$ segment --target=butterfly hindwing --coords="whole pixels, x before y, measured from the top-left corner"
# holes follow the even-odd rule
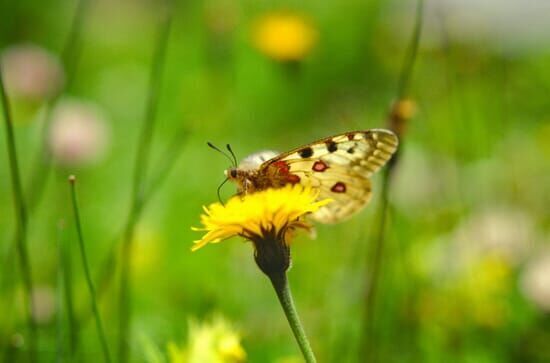
[[[375,129],[374,130],[350,132],[322,139],[305,146],[280,155],[263,163],[260,167],[260,172],[273,173],[273,169],[284,170],[288,175],[288,181],[319,188],[321,199],[328,198],[334,200],[313,214],[313,218],[324,223],[331,223],[338,222],[350,216],[360,210],[367,204],[371,196],[371,189],[370,176],[377,171],[389,160],[396,149],[398,143],[397,138],[391,131]]]

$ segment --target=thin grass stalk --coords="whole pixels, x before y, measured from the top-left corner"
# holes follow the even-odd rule
[[[63,247],[61,239],[62,231],[62,226],[58,225],[58,232],[57,244],[58,252],[57,285],[56,307],[57,305],[56,334],[56,346],[57,344],[56,353],[56,362],[61,363],[64,361],[66,354],[64,331],[64,317],[65,303],[64,305],[65,286],[63,276],[64,272],[63,261],[63,253],[62,249]]]
[[[366,286],[364,290],[365,300],[365,307],[363,313],[363,326],[360,337],[359,355],[361,360],[375,361],[375,354],[374,349],[376,345],[374,341],[374,319],[376,315],[376,303],[379,290],[382,263],[384,259],[384,252],[389,204],[388,198],[390,185],[394,169],[399,159],[401,147],[389,162],[387,168],[383,170],[383,177],[381,191],[381,201],[378,213],[379,217],[372,252],[367,257],[367,262],[369,269],[367,273]],[[408,121],[401,116],[397,108],[408,92],[413,69],[417,56],[422,26],[423,0],[417,0],[416,17],[413,33],[405,56],[396,91],[396,99],[387,117],[390,128],[399,136],[401,145],[403,145],[404,122]]]
[[[17,223],[15,237],[24,289],[24,302],[26,313],[29,347],[29,358],[31,362],[37,362],[37,349],[38,341],[37,327],[33,317],[34,305],[32,297],[33,288],[32,271],[27,247],[28,227],[28,218],[21,181],[13,125],[8,97],[6,93],[1,70],[0,73],[0,94],[6,128],[7,151],[9,160],[10,173],[14,198],[14,209]]]
[[[139,220],[144,204],[144,188],[150,156],[153,135],[155,128],[157,108],[166,51],[171,22],[171,9],[167,9],[159,25],[159,31],[151,66],[146,110],[144,123],[141,132],[136,153],[132,184],[131,207],[123,235],[121,257],[121,269],[119,299],[119,330],[118,353],[118,362],[127,363],[129,356],[129,343],[131,339],[131,321],[132,309],[131,294],[132,272],[130,267],[135,228]]]
[[[42,134],[41,143],[37,150],[32,162],[31,171],[27,181],[27,188],[24,190],[28,191],[26,206],[27,215],[31,214],[42,199],[43,193],[51,172],[51,156],[47,147],[47,138],[49,127],[51,120],[51,113],[61,94],[60,92],[47,101],[45,109],[44,122],[41,133]],[[69,89],[73,82],[79,58],[81,46],[81,37],[84,19],[89,0],[79,0],[76,7],[72,23],[69,31],[68,36],[61,53],[61,61],[66,70],[65,75],[65,89]],[[6,253],[5,262],[2,267],[4,271],[0,275],[0,281],[7,286],[9,286],[9,270],[11,267],[11,256],[14,254],[18,244],[17,230],[13,237],[13,243],[9,244]]]
[[[182,128],[175,136],[165,151],[161,153],[162,159],[155,163],[156,167],[151,173],[150,181],[145,187],[145,191],[142,198],[141,208],[144,209],[148,202],[161,187],[173,169],[181,154],[181,150],[185,145],[184,141],[188,135],[188,130]],[[105,259],[102,264],[97,278],[96,291],[99,301],[110,286],[114,274],[112,272],[116,265],[116,260],[117,242],[122,240],[122,237],[127,228],[127,221],[123,231],[118,234],[110,244],[111,247],[107,253]],[[91,307],[83,307],[79,316],[75,317],[75,325],[83,325],[87,319],[91,318]]]
[[[370,361],[374,354],[374,320],[375,316],[376,300],[379,289],[379,285],[381,274],[381,268],[384,256],[384,245],[386,228],[388,213],[388,195],[390,176],[390,169],[386,168],[383,172],[383,176],[380,207],[379,206],[377,229],[375,235],[375,243],[368,257],[368,263],[367,286],[364,293],[365,308],[363,314],[363,329],[361,333],[361,342],[359,351],[360,357],[366,361]]]
[[[397,87],[397,99],[403,99],[406,95],[410,86],[410,81],[417,56],[421,33],[423,20],[423,0],[417,0],[414,30],[406,53]]]
[[[36,153],[28,182],[29,200],[29,212],[32,212],[42,199],[46,184],[50,176],[52,164],[51,155],[47,147],[47,140],[51,122],[53,110],[57,102],[63,93],[59,92],[48,100],[44,117],[44,122],[42,130],[42,137],[41,144]],[[82,43],[82,31],[84,23],[85,14],[89,4],[89,0],[80,0],[77,4],[69,32],[61,53],[61,61],[65,70],[65,81],[64,90],[70,90],[74,82],[76,71],[80,58]]]
[[[142,204],[145,205],[146,202],[152,198],[154,194],[158,191],[173,169],[181,154],[182,149],[185,144],[185,141],[188,136],[189,132],[187,129],[183,129],[175,135],[165,151],[162,154],[161,160],[156,163],[156,168],[152,171],[150,180],[145,187]]]
[[[61,274],[61,285],[63,288],[61,298],[63,302],[63,307],[66,311],[68,326],[68,354],[70,362],[75,359],[76,352],[79,338],[79,326],[75,316],[75,311],[73,297],[72,265],[70,244],[63,238],[62,229],[63,220],[60,222],[59,243],[59,266]]]
[[[111,362],[107,341],[104,331],[101,319],[94,286],[92,280],[85,248],[79,210],[76,195],[76,178],[72,174],[69,178],[71,197],[75,224],[79,245],[80,252],[87,285],[89,292],[96,324],[96,327],[102,350],[104,357],[104,361],[107,363]]]

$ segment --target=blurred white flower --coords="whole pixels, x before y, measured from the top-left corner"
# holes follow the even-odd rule
[[[422,41],[423,46],[438,48],[443,43],[449,40],[460,43],[478,45],[482,44],[494,49],[503,49],[516,52],[527,51],[542,51],[550,49],[550,23],[547,18],[550,13],[550,2],[546,0],[531,0],[527,1],[507,0],[427,0],[425,2]],[[407,39],[414,18],[415,2],[393,1],[394,6],[401,9],[388,18],[388,23],[398,36]]]
[[[36,45],[28,44],[22,44],[9,47],[3,50],[1,56],[1,64],[2,72],[7,89],[9,93],[17,97],[27,98],[33,100],[41,100],[49,98],[59,92],[64,83],[64,74],[62,66],[58,58],[47,50]]]
[[[32,295],[33,307],[33,316],[36,322],[40,324],[44,324],[50,322],[56,310],[56,304],[55,293],[53,289],[49,286],[38,286],[33,289]]]
[[[456,183],[455,178],[456,162],[441,155],[434,155],[427,152],[411,142],[407,145],[407,149],[402,155],[402,161],[396,171],[393,183],[392,199],[400,209],[401,212],[414,215],[418,215],[419,211],[428,212],[440,205],[446,203],[451,196]]]
[[[520,288],[526,298],[541,309],[547,312],[550,312],[550,250],[545,252],[534,257],[525,267],[522,273],[520,281]]]
[[[533,220],[526,214],[519,210],[513,209],[494,207],[472,215],[461,224],[456,230],[454,234],[454,240],[465,249],[477,254],[493,254],[503,258],[512,263],[518,263],[525,259],[528,254],[535,244],[536,235]]]
[[[529,215],[520,210],[510,208],[493,206],[482,211],[474,213],[468,216],[449,234],[440,236],[434,244],[428,247],[421,261],[417,261],[418,268],[431,275],[434,279],[442,281],[459,276],[470,271],[482,261],[488,258],[495,258],[511,268],[525,261],[534,248],[540,237],[535,228],[534,222]]]
[[[73,100],[66,100],[58,103],[52,115],[52,122],[49,134],[49,144],[50,150],[57,163],[64,165],[79,165],[97,162],[103,155],[109,141],[109,131],[106,123],[98,107],[92,104]]]

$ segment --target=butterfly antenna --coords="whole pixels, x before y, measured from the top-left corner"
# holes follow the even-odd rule
[[[231,163],[233,164],[234,162],[234,160],[228,155],[223,151],[214,145],[210,142],[207,142],[207,145],[213,149],[219,152],[227,158],[228,158]]]
[[[227,144],[226,147],[227,149],[230,153],[233,159],[234,165],[236,168],[237,166],[238,165],[236,156],[231,147],[230,144]]]
[[[218,187],[217,190],[217,194],[219,202],[224,206],[225,206],[221,198],[221,196],[220,192],[222,187],[229,179],[230,178],[226,178]]]

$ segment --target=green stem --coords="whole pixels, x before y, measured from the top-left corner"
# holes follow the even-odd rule
[[[28,185],[29,197],[28,204],[30,213],[40,202],[42,198],[51,172],[52,162],[52,158],[47,146],[49,129],[52,121],[52,113],[58,100],[64,94],[61,90],[47,101],[43,121],[41,146],[38,149],[34,158]],[[85,15],[89,4],[89,0],[79,0],[76,6],[69,32],[61,53],[61,62],[65,69],[65,80],[64,91],[70,91],[74,82],[76,70],[80,59],[82,40],[82,32],[84,25]]]
[[[149,86],[145,116],[145,121],[142,128],[136,154],[132,184],[132,192],[130,212],[123,236],[121,256],[121,269],[119,299],[119,326],[118,363],[127,363],[129,355],[129,343],[131,339],[131,331],[130,327],[131,319],[131,260],[135,227],[139,219],[144,205],[145,181],[147,174],[155,123],[163,68],[171,22],[171,9],[167,8],[159,27],[159,31],[150,71]]]
[[[37,342],[37,327],[33,317],[33,308],[32,293],[33,289],[32,276],[32,272],[27,247],[27,230],[28,224],[27,211],[24,199],[20,176],[13,126],[7,93],[6,94],[1,71],[0,73],[0,96],[3,108],[6,128],[7,147],[14,198],[14,205],[17,224],[15,236],[23,282],[25,289],[25,303],[27,318],[29,345],[29,357],[31,362],[36,362]]]
[[[422,17],[423,13],[423,0],[417,0],[416,15],[414,28],[406,54],[403,63],[397,87],[397,100],[403,99],[407,92],[410,85],[410,80],[417,55],[423,19]]]
[[[360,337],[360,346],[359,353],[361,360],[368,356],[372,358],[368,361],[372,361],[376,355],[375,349],[376,345],[374,338],[374,317],[377,316],[376,311],[376,302],[380,284],[382,262],[384,258],[384,249],[386,242],[386,228],[389,205],[388,197],[391,179],[401,151],[398,149],[383,172],[383,176],[379,214],[378,229],[375,237],[372,256],[369,265],[371,267],[368,272],[367,279],[367,285],[365,289],[365,308],[363,314],[363,326]],[[423,0],[417,0],[415,24],[408,48],[405,55],[396,91],[397,101],[402,100],[408,91],[413,68],[417,57],[423,19]],[[391,119],[393,109],[386,118]],[[399,135],[401,139],[401,145],[403,145],[403,135]]]
[[[63,279],[63,253],[62,249],[63,247],[61,239],[62,232],[62,228],[60,225],[58,228],[58,236],[57,240],[58,254],[57,283],[57,293],[56,300],[57,314],[56,328],[57,332],[56,341],[57,346],[56,353],[56,362],[63,362],[65,357],[65,351],[64,336],[63,332],[64,328],[64,318],[63,314],[64,310],[64,305],[63,301],[64,293],[66,290]]]
[[[75,315],[73,296],[72,266],[70,245],[67,242],[63,236],[63,223],[61,220],[59,228],[59,266],[61,274],[60,279],[60,284],[63,289],[61,298],[63,307],[66,311],[68,321],[69,351],[68,350],[70,360],[74,360],[77,348],[78,338],[78,330],[79,330]]]
[[[281,275],[269,276],[285,314],[287,319],[306,362],[309,363],[315,363],[316,359],[309,343],[295,307],[286,273],[282,273]]]
[[[374,353],[373,345],[374,341],[374,321],[376,305],[381,272],[381,267],[384,254],[386,222],[388,211],[388,196],[390,173],[390,169],[386,168],[383,172],[383,178],[381,194],[381,203],[379,213],[378,230],[377,230],[368,274],[368,286],[365,290],[365,305],[363,315],[363,329],[361,333],[361,343],[359,351],[360,357],[372,357]]]
[[[111,361],[108,347],[101,320],[94,287],[92,280],[85,249],[81,224],[79,210],[76,197],[76,189],[75,187],[76,179],[73,175],[69,177],[71,193],[71,197],[75,222],[83,266],[87,284],[90,294],[93,311],[95,318],[97,330],[104,356],[105,362],[110,363]]]

